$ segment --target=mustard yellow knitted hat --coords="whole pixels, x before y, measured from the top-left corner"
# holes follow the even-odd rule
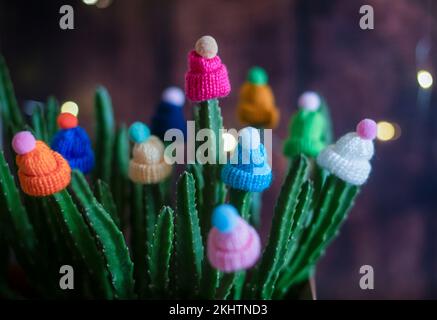
[[[128,176],[133,182],[143,184],[155,184],[161,182],[171,174],[172,166],[165,161],[164,154],[165,147],[162,141],[157,136],[150,136],[149,128],[144,124],[140,122],[136,122],[130,127],[129,132],[130,136],[134,143],[133,152],[133,158],[130,160]]]
[[[252,67],[249,71],[247,80],[240,89],[239,101],[237,107],[237,114],[239,119],[242,124],[258,127],[267,128],[274,128],[278,125],[279,119],[279,111],[276,105],[274,96],[271,88],[268,84],[268,76],[264,69],[260,67]]]

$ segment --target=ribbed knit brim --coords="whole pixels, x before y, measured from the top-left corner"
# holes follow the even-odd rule
[[[335,150],[334,144],[326,148],[321,152],[317,158],[318,165],[325,169],[332,174],[349,183],[355,185],[360,185],[364,184],[367,180],[371,171],[371,166],[368,160],[364,159],[361,160],[357,159],[347,159],[338,154]]]
[[[260,173],[256,174],[244,171],[240,169],[229,164],[226,164],[223,168],[221,174],[221,178],[224,183],[229,186],[235,189],[254,192],[260,192],[264,190],[269,187],[272,181],[272,175],[271,171],[269,167],[265,167],[264,170],[260,168]]]
[[[37,141],[35,149],[28,153],[16,156],[16,160],[18,167],[18,175],[20,184],[23,191],[27,194],[33,196],[48,196],[60,191],[67,187],[71,179],[71,170],[67,161],[58,153],[51,150],[46,144],[41,141]]]
[[[165,148],[161,140],[157,136],[152,136],[144,142],[135,144],[133,150],[133,157],[130,161],[128,174],[130,179],[134,182],[142,184],[153,184],[161,182],[171,174],[172,166],[165,161],[164,152]]]
[[[291,137],[287,139],[284,145],[284,155],[290,158],[302,153],[303,154],[312,157],[316,157],[326,146],[326,144],[320,140],[314,140],[304,139],[296,137]]]
[[[161,182],[165,179],[171,174],[172,170],[172,166],[163,161],[157,164],[145,164],[136,162],[132,159],[129,164],[129,169],[128,173],[129,177],[133,182],[143,184],[153,184]]]

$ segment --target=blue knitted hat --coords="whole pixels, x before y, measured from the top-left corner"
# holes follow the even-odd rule
[[[95,163],[94,153],[92,149],[91,142],[86,132],[82,127],[78,126],[76,121],[76,126],[67,126],[62,119],[66,117],[70,118],[75,116],[68,113],[62,113],[58,118],[58,125],[60,126],[60,130],[55,135],[52,139],[51,148],[59,153],[68,161],[71,168],[79,170],[85,174],[90,172],[93,168]]]
[[[169,87],[163,92],[162,99],[156,110],[152,120],[151,130],[152,134],[158,136],[162,140],[164,140],[164,136],[167,130],[174,128],[182,131],[184,135],[184,139],[186,140],[186,135],[187,129],[185,117],[183,111],[183,106],[185,102],[185,97],[183,92],[180,88],[176,87]]]
[[[224,183],[232,188],[242,190],[253,192],[261,192],[270,186],[272,179],[272,172],[267,160],[267,153],[264,146],[260,141],[258,130],[251,127],[246,127],[240,133],[240,137],[241,139],[231,161],[224,166],[221,173],[221,177]]]

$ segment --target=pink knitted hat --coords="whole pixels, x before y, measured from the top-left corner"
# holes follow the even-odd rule
[[[256,263],[260,255],[261,245],[259,236],[255,229],[249,225],[246,221],[239,216],[236,209],[232,205],[224,204],[215,209],[213,215],[213,223],[214,227],[209,231],[207,246],[207,253],[209,261],[214,268],[224,272],[233,272],[250,268]]]
[[[215,39],[209,36],[202,36],[196,43],[195,49],[190,52],[188,56],[188,61],[189,69],[185,77],[185,88],[186,96],[192,101],[197,102],[217,98],[224,97],[228,95],[231,89],[226,66],[222,63],[220,58],[217,54],[218,49]]]

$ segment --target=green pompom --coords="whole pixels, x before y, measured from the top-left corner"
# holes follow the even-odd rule
[[[258,85],[264,85],[268,83],[268,76],[266,72],[263,68],[256,66],[249,69],[249,70],[247,78],[247,81],[253,84]]]
[[[147,140],[150,136],[150,130],[147,125],[141,122],[135,122],[130,126],[129,131],[129,135],[131,140],[135,143],[141,143]]]

